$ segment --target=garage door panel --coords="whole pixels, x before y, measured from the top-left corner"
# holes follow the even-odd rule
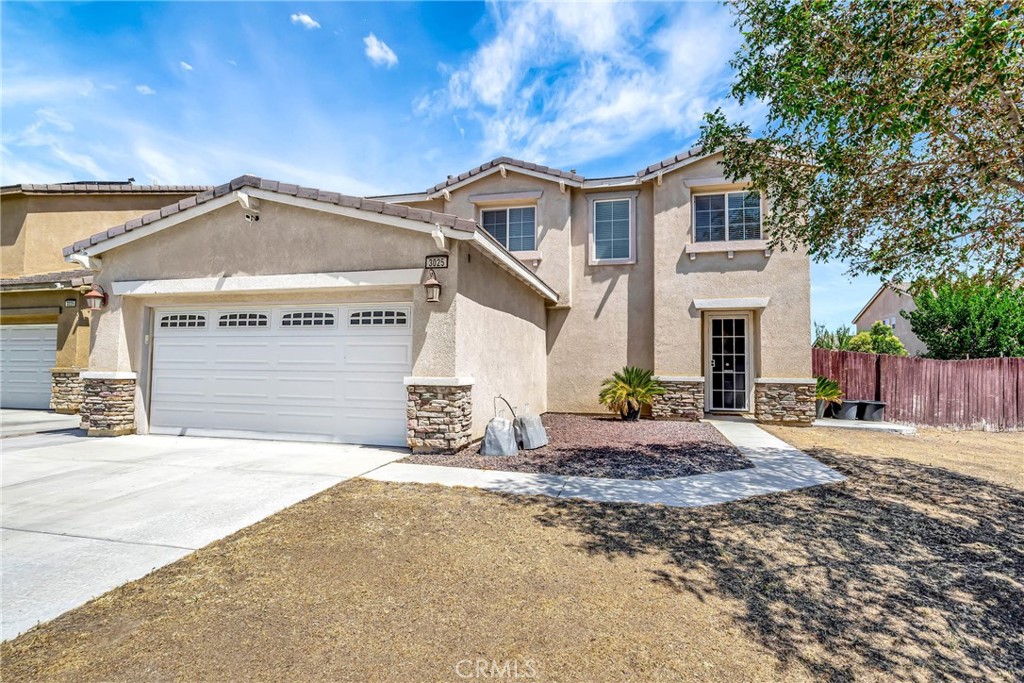
[[[48,409],[51,395],[52,377],[51,370],[56,364],[56,325],[0,325],[0,406],[8,408],[37,409]]]
[[[358,327],[342,324],[350,318],[346,307],[323,307],[314,314],[320,322],[300,326],[283,315],[296,313],[294,308],[259,311],[267,316],[266,327],[156,329],[151,400],[151,426],[154,431],[209,435],[265,435],[276,438],[391,445],[405,445],[407,392],[402,380],[411,370],[411,335],[406,304],[403,324]],[[217,321],[233,313],[228,309],[208,310],[210,320]],[[158,321],[166,314],[158,312]]]
[[[349,341],[346,346],[345,355],[346,363],[353,369],[364,367],[385,369],[390,368],[407,367],[410,361],[411,345],[408,341],[387,338],[378,340],[367,340]]]

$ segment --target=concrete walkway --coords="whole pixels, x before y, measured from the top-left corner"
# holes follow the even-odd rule
[[[828,418],[821,418],[815,420],[813,424],[814,427],[868,431],[872,431],[888,433],[894,433],[909,436],[917,435],[917,431],[914,426],[887,422],[878,422],[855,420],[843,420]]]
[[[392,482],[408,482],[475,487],[498,492],[582,499],[603,502],[661,504],[674,507],[697,507],[733,501],[755,496],[788,491],[817,485],[845,481],[844,476],[764,431],[749,420],[716,418],[706,420],[722,433],[755,466],[750,469],[652,481],[520,473],[393,462],[361,476],[369,479]]]
[[[81,432],[58,432],[6,438],[0,442],[2,453],[2,636],[5,640],[119,586],[327,488],[407,455],[406,450],[327,444],[163,436],[127,436],[111,439],[81,437]]]

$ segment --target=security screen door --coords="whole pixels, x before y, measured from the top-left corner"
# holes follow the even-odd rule
[[[710,410],[748,411],[748,335],[749,321],[746,317],[724,316],[715,316],[710,319],[710,361],[709,366],[711,383],[710,402]]]

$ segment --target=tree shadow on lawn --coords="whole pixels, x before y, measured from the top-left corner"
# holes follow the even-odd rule
[[[802,663],[823,680],[1024,680],[1024,492],[946,470],[900,460],[857,458],[826,450],[810,450],[812,456],[850,477],[845,483],[694,509],[556,501],[538,516],[541,524],[573,527],[584,534],[586,551],[611,557],[656,552],[667,555],[667,567],[651,580],[700,598],[712,594],[740,601],[744,608],[743,627],[785,664]]]

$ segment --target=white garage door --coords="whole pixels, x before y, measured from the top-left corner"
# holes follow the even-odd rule
[[[158,310],[155,315],[150,418],[151,432],[214,436],[236,436],[400,446],[406,445],[406,390],[402,381],[411,371],[411,307],[407,303],[369,306],[317,306],[252,309]]]
[[[42,325],[10,325],[0,326],[0,405],[5,408],[38,409],[48,409],[51,396],[52,375],[51,370],[56,364],[56,350],[57,328],[55,324]]]

